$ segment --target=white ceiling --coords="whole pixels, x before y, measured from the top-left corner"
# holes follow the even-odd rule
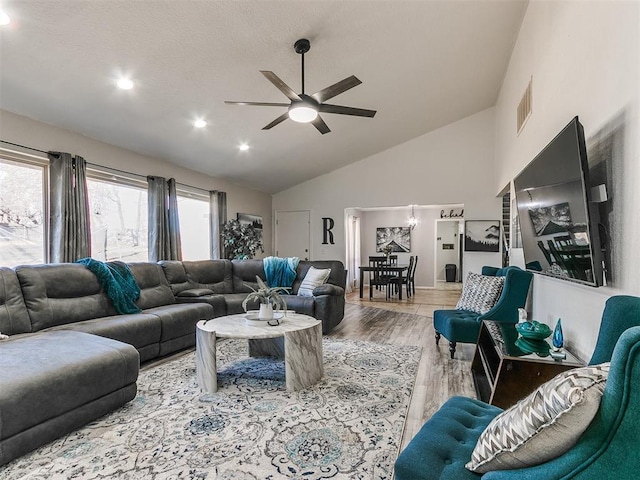
[[[7,27],[0,27],[0,108],[91,137],[271,194],[359,160],[494,105],[526,5],[526,0],[321,1],[105,0],[4,0],[1,7],[15,20]],[[374,119],[328,114],[321,115],[332,131],[322,136],[313,126],[287,121],[265,132],[261,128],[286,111],[281,107],[226,106],[223,100],[284,102],[288,101],[258,70],[271,70],[299,93],[300,89],[300,57],[292,48],[298,38],[309,38],[312,46],[305,58],[307,93],[312,93],[354,74],[364,83],[332,99],[330,103],[378,110]],[[132,75],[136,89],[124,92],[113,87],[120,74]],[[210,125],[199,131],[191,125],[196,117],[204,117]],[[246,153],[236,149],[242,141],[252,146]]]

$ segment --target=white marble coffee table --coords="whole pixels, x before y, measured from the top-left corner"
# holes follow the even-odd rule
[[[286,385],[287,391],[297,391],[315,384],[323,376],[322,322],[310,316],[288,312],[278,326],[246,324],[244,314],[230,315],[196,323],[196,370],[198,383],[202,391],[213,394],[217,389],[216,338],[239,338],[248,340],[249,355],[253,357],[267,356],[279,358],[284,358]]]

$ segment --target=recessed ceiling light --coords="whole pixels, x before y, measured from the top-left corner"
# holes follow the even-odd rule
[[[132,89],[134,85],[133,81],[127,78],[121,78],[121,79],[117,81],[117,85],[119,88],[124,90],[128,90]]]
[[[193,125],[197,128],[204,128],[207,124],[208,123],[204,120],[202,119],[198,119],[194,121]]]
[[[4,12],[0,11],[0,26],[5,26],[10,24],[11,22],[11,18]]]
[[[238,146],[238,147],[240,151],[246,151],[251,147],[248,144],[244,143],[243,143]]]

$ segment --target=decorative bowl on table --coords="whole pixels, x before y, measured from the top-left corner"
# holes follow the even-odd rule
[[[516,329],[522,338],[532,340],[543,340],[549,336],[550,336],[552,332],[550,328],[545,324],[540,323],[536,321],[530,322],[526,321],[515,325]]]
[[[548,356],[550,351],[550,347],[548,343],[544,340],[540,340],[528,339],[521,336],[515,342],[515,346],[525,353],[529,354],[534,353],[540,357],[544,357]]]

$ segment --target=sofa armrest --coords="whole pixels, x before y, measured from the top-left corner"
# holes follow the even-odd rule
[[[331,284],[324,284],[315,288],[312,293],[314,297],[323,295],[344,296],[345,294],[344,288]]]
[[[177,294],[176,297],[198,297],[210,295],[214,294],[213,290],[201,288],[196,288],[198,289],[190,289],[184,290]]]

